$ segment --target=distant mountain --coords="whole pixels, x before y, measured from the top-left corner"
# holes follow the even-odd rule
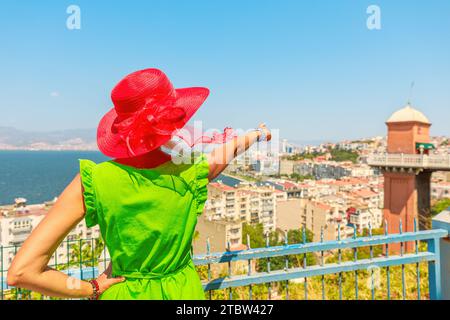
[[[10,127],[0,127],[0,149],[6,150],[22,149],[45,150],[96,150],[96,134],[95,129],[84,129],[66,130],[43,132],[37,132],[25,131]]]

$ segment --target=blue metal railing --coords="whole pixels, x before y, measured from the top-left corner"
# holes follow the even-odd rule
[[[323,276],[333,274],[339,274],[339,296],[342,300],[342,274],[348,272],[355,272],[355,299],[358,299],[358,281],[357,272],[361,270],[367,271],[376,268],[390,268],[394,266],[404,266],[410,264],[418,264],[424,262],[428,262],[430,299],[440,299],[441,295],[440,291],[439,248],[439,240],[448,235],[448,231],[439,229],[406,233],[346,239],[327,242],[313,243],[287,244],[283,246],[250,249],[236,252],[215,253],[195,256],[194,263],[199,266],[206,265],[210,266],[219,263],[228,263],[240,261],[250,261],[258,259],[279,257],[317,252],[322,257],[324,252],[334,250],[340,252],[345,249],[353,249],[356,257],[351,261],[342,262],[340,255],[337,263],[324,264],[322,258],[320,264],[311,266],[304,266],[295,268],[286,268],[282,270],[271,271],[269,266],[267,272],[248,273],[247,275],[239,275],[223,277],[205,282],[204,287],[207,291],[287,281],[302,278],[306,279],[318,276],[322,276],[322,297],[325,298],[325,287]],[[406,254],[402,252],[398,255],[387,255],[374,258],[372,248],[383,244],[389,252],[389,244],[410,242],[426,241],[429,249],[425,252],[419,252],[417,245],[415,252]],[[369,259],[357,259],[356,252],[359,247],[370,247],[371,255]],[[404,267],[402,267],[402,285],[403,297],[406,297]],[[418,297],[420,300],[420,272],[418,272]],[[308,296],[308,290],[307,281],[305,281],[305,300]],[[371,286],[373,299],[375,285]],[[390,284],[387,285],[388,291],[390,291]],[[386,297],[390,298],[389,292]],[[251,286],[249,288],[251,297]]]
[[[402,298],[406,299],[406,284],[405,265],[416,265],[417,298],[421,300],[421,278],[419,263],[428,263],[428,283],[430,299],[441,299],[441,293],[440,248],[440,239],[448,236],[448,231],[443,229],[409,232],[402,232],[400,225],[400,233],[396,234],[373,235],[370,227],[368,237],[357,237],[355,231],[352,238],[341,239],[339,232],[337,241],[323,241],[323,230],[321,236],[321,242],[315,242],[307,243],[306,238],[306,232],[303,228],[301,243],[289,244],[286,232],[284,245],[270,246],[268,237],[264,248],[250,248],[250,238],[247,237],[247,249],[240,251],[231,251],[229,243],[226,252],[211,253],[209,241],[207,241],[206,254],[192,256],[194,263],[198,267],[207,266],[207,276],[202,285],[211,299],[213,290],[227,289],[229,293],[229,299],[233,299],[232,288],[248,287],[248,298],[253,299],[253,286],[260,285],[267,285],[268,299],[272,298],[274,284],[284,284],[285,298],[289,300],[289,280],[303,279],[304,289],[303,297],[307,300],[309,296],[308,279],[320,276],[321,298],[326,299],[325,286],[326,288],[325,275],[338,275],[337,287],[339,300],[343,298],[342,286],[344,274],[349,273],[354,275],[354,299],[359,299],[359,275],[361,271],[369,272],[371,284],[371,298],[375,300],[374,270],[378,268],[386,268],[386,298],[391,300],[391,269],[396,266],[401,266],[401,284]],[[85,267],[83,257],[79,256],[78,268],[73,268],[74,263],[67,262],[67,269],[62,271],[74,277],[84,279],[90,279],[98,276],[99,270],[96,266]],[[228,267],[227,276],[212,279],[212,265],[224,264]],[[1,299],[12,289],[6,285],[6,270],[1,266]],[[232,275],[232,263],[241,262],[247,265],[247,272],[243,274]],[[301,264],[290,268],[288,258],[292,256],[304,257]],[[327,264],[324,258],[325,253],[337,252],[337,261]],[[264,259],[266,271],[253,270],[252,263]],[[285,260],[284,268],[277,270],[273,270],[272,263],[276,258]],[[396,255],[389,254],[389,246],[395,243],[401,244],[401,251]],[[319,258],[317,264],[307,266],[307,254],[313,254]],[[110,258],[106,258],[104,250],[96,260],[97,265],[101,263],[105,267]],[[358,260],[358,251],[362,248],[369,248],[369,257]],[[404,253],[404,245],[407,241],[415,243],[415,248],[412,252]],[[374,247],[382,247],[385,255],[374,256]],[[344,262],[343,253],[348,250],[351,254],[351,258]],[[419,242],[427,243],[426,250],[419,251]],[[4,247],[0,247],[0,262],[3,262]],[[82,240],[78,240],[82,245]]]

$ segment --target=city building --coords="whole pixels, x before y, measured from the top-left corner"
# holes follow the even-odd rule
[[[382,209],[376,208],[372,208],[361,206],[357,208],[352,207],[347,210],[347,220],[350,225],[356,227],[357,231],[360,233],[365,229],[373,228],[377,228],[381,226],[383,222],[383,213]]]
[[[293,172],[298,174],[302,176],[313,176],[316,180],[329,179],[340,179],[344,177],[352,176],[352,171],[351,169],[352,163],[347,163],[343,162],[339,163],[338,162],[322,160],[322,161],[303,160],[298,162],[294,164],[293,168]]]
[[[210,252],[223,252],[229,249],[234,250],[242,249],[242,222],[236,222],[223,220],[215,221],[208,217],[202,215],[198,217],[193,244],[193,250],[194,254],[207,254],[207,249],[206,244],[209,240],[209,248]]]
[[[301,206],[303,200],[293,198],[289,199],[277,200],[277,228],[282,231],[302,228],[301,211]]]
[[[254,165],[254,172],[260,175],[267,175],[269,176],[278,174],[280,170],[279,169],[279,161],[272,157],[265,157],[267,158],[262,158],[258,159]]]
[[[301,200],[301,209],[300,213],[301,217],[301,225],[309,230],[313,232],[313,242],[317,242],[321,241],[321,233],[323,230],[323,240],[328,241],[335,240],[339,238],[344,239],[353,236],[353,228],[348,225],[346,213],[337,207],[332,206],[321,202],[310,200]]]
[[[242,183],[235,187],[231,187],[224,184],[215,182],[217,183],[211,183],[208,187],[208,200],[205,206],[204,215],[212,221],[224,221],[244,222],[252,224],[262,223],[265,232],[275,231],[276,227],[276,203],[277,197],[287,197],[275,191],[275,188],[269,184],[259,185],[247,183]]]
[[[431,197],[434,199],[438,200],[443,199],[450,198],[450,182],[440,182],[438,183],[432,183],[431,188]]]
[[[298,149],[297,147],[289,143],[287,139],[283,139],[281,145],[281,153],[284,154],[289,155],[295,153]]]
[[[0,206],[0,247],[3,247],[3,258],[2,265],[4,269],[9,267],[15,254],[20,247],[29,236],[34,228],[39,224],[51,208],[56,200],[42,204],[35,204],[31,205],[27,204],[26,199],[17,198],[14,205],[4,206]],[[89,246],[93,239],[98,239],[100,236],[100,231],[98,226],[88,229],[83,218],[70,232],[57,249],[55,255],[49,260],[49,265],[65,262],[69,260],[72,249],[72,245],[69,243],[76,244],[81,240],[83,246],[88,244],[87,242],[83,242],[83,239],[90,239]]]
[[[353,227],[348,224],[346,212],[341,205],[332,205],[314,200],[300,199],[290,199],[285,201],[279,201],[277,205],[277,225],[280,230],[288,230],[306,228],[312,232],[314,242],[321,241],[321,233],[323,230],[323,241],[337,240],[340,235],[341,239],[353,236]]]
[[[284,159],[280,158],[279,163],[279,175],[287,175],[289,176],[293,174],[294,172],[294,166],[296,163],[296,161]]]

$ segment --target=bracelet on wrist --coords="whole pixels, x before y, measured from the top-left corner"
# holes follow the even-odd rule
[[[91,300],[98,300],[98,299],[100,295],[100,289],[97,280],[93,279],[94,280],[90,280],[89,282],[91,285],[93,289],[93,294],[88,298]]]
[[[256,128],[258,129],[254,129],[260,133],[260,134],[257,139],[257,142],[265,141],[267,140],[267,136],[265,130],[261,128]]]

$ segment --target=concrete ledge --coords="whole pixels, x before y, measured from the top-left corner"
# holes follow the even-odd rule
[[[440,238],[440,254],[441,274],[440,278],[441,280],[442,300],[450,300],[450,239],[448,235],[446,238]],[[432,221],[432,225],[433,229],[441,229],[446,230],[450,233],[450,207],[445,211],[444,211],[435,217]]]

